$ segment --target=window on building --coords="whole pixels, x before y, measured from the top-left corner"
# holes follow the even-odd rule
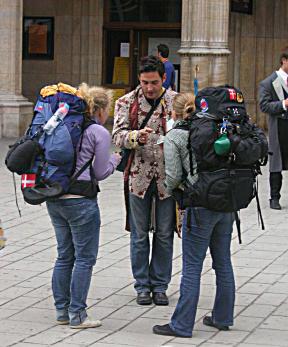
[[[110,22],[161,22],[172,23],[181,21],[181,9],[182,1],[176,0],[126,0],[122,1],[116,0],[109,0],[109,16]]]

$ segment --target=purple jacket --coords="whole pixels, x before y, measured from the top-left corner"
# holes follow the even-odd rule
[[[93,167],[94,171],[97,181],[103,180],[112,174],[118,164],[118,161],[114,154],[110,154],[111,138],[110,133],[102,125],[94,124],[88,127],[85,131],[83,135],[82,145],[81,152],[77,151],[77,157],[76,168],[75,172],[79,171],[84,165],[87,162],[94,156]],[[78,178],[80,180],[90,180],[89,166]],[[79,144],[78,149],[79,151]]]

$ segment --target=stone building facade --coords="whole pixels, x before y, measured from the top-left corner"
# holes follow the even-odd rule
[[[60,81],[76,85],[83,81],[92,84],[105,84],[104,69],[110,68],[105,65],[107,46],[105,21],[107,0],[0,0],[0,137],[12,137],[21,135],[31,119],[33,103],[40,88],[44,85]],[[253,0],[252,14],[231,12],[229,0],[180,0],[182,11],[181,21],[179,27],[180,85],[180,91],[193,91],[193,82],[196,66],[198,66],[199,89],[206,86],[228,83],[242,89],[250,114],[262,127],[266,127],[266,117],[259,112],[257,92],[259,81],[279,67],[278,57],[281,48],[287,45],[288,34],[286,27],[288,16],[288,0]],[[23,17],[54,17],[54,57],[50,60],[22,59],[22,41]],[[165,30],[165,23],[160,23],[161,28]],[[142,34],[147,29],[143,23]]]

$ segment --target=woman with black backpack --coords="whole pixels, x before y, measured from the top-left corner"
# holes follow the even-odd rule
[[[216,295],[212,315],[204,317],[203,324],[214,327],[220,330],[228,330],[233,323],[233,315],[235,295],[235,285],[230,250],[233,220],[233,213],[227,212],[217,212],[201,207],[186,207],[182,230],[182,249],[183,265],[180,289],[180,297],[169,324],[153,326],[154,334],[181,337],[191,337],[194,325],[199,297],[201,272],[208,247],[210,251],[213,262],[212,266],[216,273]],[[192,175],[198,168],[192,154],[192,165],[190,165],[189,150],[187,149],[189,134],[189,115],[195,110],[194,97],[190,94],[178,94],[174,99],[174,106],[173,116],[176,121],[172,130],[167,133],[164,144],[165,168],[166,178],[165,182],[167,191],[175,196],[175,188],[178,193],[194,184],[197,180],[197,174]]]

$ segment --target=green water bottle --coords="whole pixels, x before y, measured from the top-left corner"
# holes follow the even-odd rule
[[[216,154],[222,156],[228,154],[230,150],[231,146],[230,140],[228,139],[227,134],[228,133],[223,133],[214,143],[214,149]]]

